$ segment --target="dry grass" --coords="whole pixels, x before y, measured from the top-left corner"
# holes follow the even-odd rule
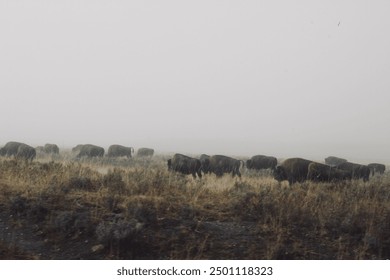
[[[29,234],[27,241],[22,242],[15,237],[10,244],[4,233],[0,241],[3,258],[86,259],[320,259],[385,259],[390,257],[390,179],[388,175],[374,178],[369,182],[355,181],[337,184],[316,183],[308,182],[290,186],[285,182],[280,184],[267,174],[245,173],[241,180],[227,175],[219,178],[209,174],[200,179],[167,172],[166,157],[158,156],[151,160],[86,160],[75,162],[67,155],[53,159],[41,158],[30,164],[9,159],[0,159],[0,194],[1,226],[12,228],[14,237],[20,233]],[[41,240],[43,246],[30,246],[28,238],[31,243]]]

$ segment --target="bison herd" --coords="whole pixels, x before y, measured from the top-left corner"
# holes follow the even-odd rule
[[[368,182],[370,176],[377,174],[383,174],[385,170],[385,165],[377,163],[373,163],[365,165],[350,162],[345,159],[332,156],[325,158],[325,163],[321,163],[301,158],[290,158],[285,160],[278,164],[278,160],[274,156],[256,155],[245,161],[222,155],[216,155],[210,156],[203,153],[198,159],[181,154],[175,154],[172,158],[167,160],[168,170],[196,177],[202,178],[202,174],[214,173],[218,178],[225,174],[241,177],[241,171],[244,167],[249,170],[270,170],[274,178],[280,182],[286,180],[291,184],[298,182],[303,182],[307,180],[319,182],[332,182],[356,179],[361,179]],[[18,142],[8,142],[0,151],[0,156],[11,157],[32,161],[38,153],[53,154],[51,155],[59,154],[59,147],[55,144],[47,144],[34,148],[26,144]],[[72,154],[77,158],[87,158],[102,157],[106,154],[104,148],[90,144],[81,144],[72,148]],[[134,156],[134,148],[120,145],[111,145],[108,149],[106,156],[110,158],[124,157],[131,158]],[[154,150],[149,148],[139,148],[137,152],[137,157],[150,158],[154,155]]]
[[[325,159],[325,164],[301,158],[290,158],[285,160],[278,165],[278,161],[275,157],[260,155],[254,156],[245,162],[244,161],[221,155],[210,156],[203,154],[198,159],[189,157],[181,154],[175,154],[172,159],[168,159],[168,169],[174,171],[184,174],[191,174],[194,178],[198,177],[201,178],[202,174],[213,173],[218,177],[226,173],[235,176],[241,177],[240,169],[245,166],[248,169],[261,170],[268,169],[272,172],[274,179],[280,182],[286,180],[291,184],[308,180],[318,182],[334,182],[355,179],[363,179],[363,181],[368,181],[370,176],[377,173],[383,174],[385,170],[385,165],[377,163],[364,165],[348,162],[347,160],[335,157],[329,157]]]
[[[47,144],[34,148],[26,144],[12,141],[13,142],[7,142],[5,146],[0,149],[0,156],[13,157],[17,159],[22,159],[30,161],[37,157],[37,153],[44,154],[50,154],[52,155],[59,154],[59,147],[55,144]],[[105,151],[103,147],[98,146],[90,144],[81,144],[72,148],[72,154],[77,158],[81,158],[85,157],[87,158],[102,157],[105,155]],[[124,157],[131,158],[134,154],[134,147],[127,147],[119,145],[111,145],[108,150],[107,157]],[[154,150],[149,148],[139,148],[137,154],[138,157],[152,157],[154,153]]]

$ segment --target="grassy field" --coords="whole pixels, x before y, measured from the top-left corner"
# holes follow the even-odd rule
[[[166,156],[158,155],[149,161],[133,159],[73,161],[68,154],[55,158],[39,158],[32,163],[0,158],[0,258],[5,259],[386,259],[390,258],[390,175],[374,177],[368,182],[354,181],[336,184],[307,182],[290,186],[285,182],[280,184],[268,174],[244,171],[241,179],[226,175],[219,179],[209,174],[200,179],[168,172],[166,165]]]

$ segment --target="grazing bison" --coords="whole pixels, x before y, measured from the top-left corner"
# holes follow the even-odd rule
[[[83,145],[79,145],[72,149],[72,151],[77,152],[78,150],[78,155],[76,156],[77,158],[86,157],[103,157],[104,153],[104,148],[90,144],[87,144]]]
[[[48,154],[59,154],[59,147],[55,144],[45,144],[43,148],[43,151]]]
[[[14,156],[15,157],[18,151],[19,146],[23,144],[23,143],[11,141],[12,142],[7,142],[5,146],[4,147],[0,149],[0,155],[8,157]]]
[[[336,167],[339,169],[341,169],[346,171],[351,172],[352,178],[353,179],[363,179],[365,182],[369,180],[370,172],[370,170],[368,166],[354,163],[348,162],[343,162]]]
[[[17,154],[16,152],[15,158],[18,159],[23,159],[28,161],[32,161],[36,156],[36,150],[32,147],[26,144],[21,143],[18,147]]]
[[[111,145],[108,150],[108,157],[120,157],[127,156],[125,157],[130,158],[132,157],[132,153],[134,153],[134,148],[132,147],[127,147],[120,145]]]
[[[218,177],[222,176],[225,173],[231,173],[233,177],[236,175],[241,178],[240,168],[242,164],[243,166],[243,161],[239,160],[229,157],[221,155],[214,155],[209,158],[209,160],[208,171],[213,173],[217,175]]]
[[[201,164],[199,159],[193,158],[180,154],[175,154],[172,159],[168,159],[167,163],[168,165],[168,170],[178,172],[187,175],[192,174],[193,177],[196,178],[196,173],[200,179],[202,177],[201,170]]]
[[[150,157],[150,158],[152,157],[154,153],[154,149],[148,148],[139,148],[137,151],[137,157]]]
[[[205,154],[201,154],[200,158],[199,159],[201,163],[201,167],[203,172],[206,174],[210,172],[209,168],[210,160],[210,156]]]
[[[352,176],[351,172],[339,169],[336,168],[329,165],[327,165],[315,162],[311,162],[308,167],[308,170],[307,179],[312,181],[323,182],[329,182],[336,181],[349,180],[353,177]]]
[[[382,174],[384,173],[386,168],[384,164],[375,163],[371,163],[367,165],[370,170],[370,172],[372,176],[376,174],[377,173]]]
[[[325,158],[325,162],[326,164],[334,167],[337,166],[342,163],[347,162],[347,160],[345,159],[333,156],[328,156],[330,157]]]
[[[289,184],[291,185],[296,182],[303,182],[307,179],[308,171],[308,167],[311,162],[312,164],[312,161],[300,158],[290,158],[285,160],[280,164],[280,165],[276,167],[274,173],[274,177],[277,181],[282,182],[280,181],[288,180]]]
[[[255,156],[254,156],[250,159],[246,161],[246,167],[249,169],[261,170],[264,169],[270,169],[273,171],[275,170],[277,163],[277,159],[274,157],[261,155],[257,155]]]

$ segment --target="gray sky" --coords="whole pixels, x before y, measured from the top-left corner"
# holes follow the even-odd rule
[[[158,151],[239,155],[265,154],[280,157],[297,156],[320,159],[331,154],[358,160],[375,160],[390,163],[390,1],[254,1],[201,1],[126,1],[122,0],[58,1],[10,1],[0,0],[0,146],[11,140],[22,141],[34,146],[50,142],[69,147],[79,143],[91,143],[107,147],[112,144],[153,147]]]

